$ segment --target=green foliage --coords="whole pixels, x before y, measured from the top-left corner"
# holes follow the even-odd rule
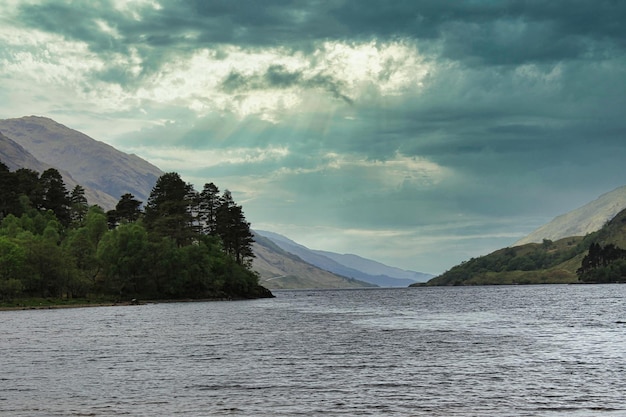
[[[612,282],[622,282],[626,280],[626,251],[612,244],[608,244],[602,247],[599,243],[595,242],[590,245],[588,253],[583,259],[580,268],[576,271],[582,282],[588,282],[603,283]]]
[[[157,181],[144,212],[140,210],[141,203],[130,194],[123,195],[115,210],[105,213],[99,206],[88,207],[82,186],[76,186],[69,195],[58,172],[52,169],[45,171],[40,178],[34,171],[22,170],[11,173],[0,162],[0,185],[10,198],[0,203],[0,301],[7,302],[11,300],[63,298],[128,300],[132,298],[170,299],[189,298],[241,298],[271,296],[269,292],[258,285],[258,278],[250,269],[247,261],[251,256],[251,234],[241,207],[235,204],[229,192],[226,199],[217,195],[219,190],[211,182],[199,195],[175,173],[166,174]],[[217,211],[222,209],[219,221]]]
[[[122,195],[120,199],[115,208],[116,221],[129,222],[131,223],[136,221],[140,218],[141,214],[141,209],[140,209],[142,202],[138,200],[130,193],[125,193],[127,194]]]
[[[43,192],[43,199],[41,207],[43,209],[52,211],[60,223],[64,226],[68,226],[70,222],[70,201],[69,196],[61,175],[56,169],[50,168],[43,172],[40,178],[40,182]]]
[[[77,225],[81,225],[85,219],[85,217],[89,208],[84,188],[80,185],[76,185],[72,191],[69,198],[70,206],[70,219],[73,224]]]
[[[26,254],[24,248],[19,245],[14,239],[0,236],[0,300],[11,299],[20,294],[23,289],[23,285],[20,278],[25,271],[26,261]]]
[[[501,249],[485,256],[474,258],[455,267],[428,282],[428,285],[473,285],[518,284],[561,283],[569,283],[578,281],[574,269],[568,262],[581,254],[585,250],[578,245],[582,238],[573,237],[560,240],[556,242],[545,240],[540,244],[529,244],[517,247]]]
[[[584,237],[569,237],[554,242],[545,238],[541,244],[529,244],[513,248],[501,249],[483,257],[475,258],[454,267],[443,274],[429,281],[428,285],[465,285],[559,283],[589,282],[600,283],[626,281],[626,251],[620,248],[626,246],[626,210],[623,210],[599,230]]]
[[[222,240],[226,253],[232,256],[238,264],[245,265],[254,256],[252,250],[253,235],[250,230],[250,225],[246,220],[241,206],[237,205],[234,201],[230,192],[226,190],[223,195],[221,204],[217,207],[216,216],[216,233]]]
[[[148,200],[145,211],[144,221],[148,230],[160,237],[172,237],[179,246],[190,244],[194,235],[192,211],[194,204],[194,194],[192,186],[184,182],[177,173],[168,173],[161,176],[157,181]]]

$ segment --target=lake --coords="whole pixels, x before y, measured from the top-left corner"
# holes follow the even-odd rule
[[[368,416],[625,416],[626,408],[626,285],[548,285],[544,286],[509,286],[293,291],[275,291],[276,299],[224,302],[171,303],[130,306],[0,312],[0,415],[20,416]]]

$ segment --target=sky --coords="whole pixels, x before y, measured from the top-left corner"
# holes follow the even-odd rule
[[[438,274],[465,260],[510,245],[558,215],[573,210],[626,183],[626,2],[614,0],[487,1],[387,0],[132,0],[72,1],[0,0],[0,118],[42,115],[129,153],[137,154],[167,172],[177,172],[198,190],[208,181],[230,191],[254,229],[275,231],[313,249],[356,254],[402,268]]]

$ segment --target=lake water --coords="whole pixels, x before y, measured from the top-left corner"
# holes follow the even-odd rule
[[[302,291],[276,291],[277,298],[249,301],[157,304],[134,306],[0,312],[0,415],[23,416],[417,416],[626,416],[626,285],[551,286],[467,287]]]

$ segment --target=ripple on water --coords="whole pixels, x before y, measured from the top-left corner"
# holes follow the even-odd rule
[[[121,415],[354,416],[499,416],[626,415],[625,349],[624,305],[626,286],[521,286],[515,287],[376,289],[341,291],[278,291],[276,299],[241,302],[190,303],[66,310],[1,312],[0,414],[16,416]]]

